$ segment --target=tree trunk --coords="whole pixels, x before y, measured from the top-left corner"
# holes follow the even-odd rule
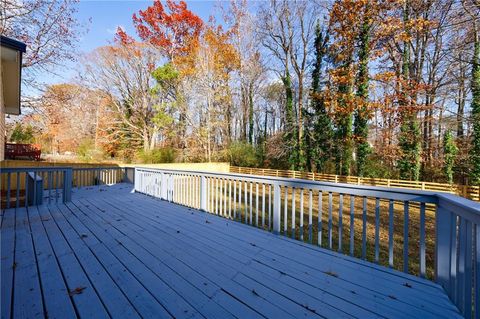
[[[249,125],[248,136],[248,140],[249,144],[253,145],[254,139],[254,113],[253,92],[253,83],[252,81],[249,85],[248,96],[248,107],[249,105],[248,112]]]
[[[291,81],[290,74],[288,70],[288,66],[287,64],[285,75],[282,79],[285,91],[286,100],[285,113],[285,134],[284,138],[288,148],[289,154],[289,161],[290,169],[295,170],[298,164],[298,158],[296,140],[296,132],[294,120],[293,101],[293,93]]]
[[[304,123],[303,122],[303,93],[304,89],[303,82],[303,74],[299,74],[298,85],[298,122],[297,126],[298,134],[298,138],[297,142],[298,148],[298,169],[304,172],[306,164],[303,134]]]

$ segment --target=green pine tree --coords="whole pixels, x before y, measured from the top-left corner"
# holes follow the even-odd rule
[[[368,6],[366,6],[364,14],[364,18],[361,27],[359,37],[359,49],[358,54],[359,64],[356,82],[357,91],[356,94],[360,101],[360,105],[357,109],[355,113],[354,133],[356,138],[356,156],[357,176],[364,176],[367,157],[371,150],[367,140],[368,138],[368,120],[369,114],[368,105],[369,73],[368,64],[370,52],[370,31],[371,27],[368,15]]]
[[[350,170],[353,157],[353,131],[352,133],[353,119],[352,112],[348,111],[348,105],[351,93],[352,93],[352,86],[349,80],[348,82],[342,83],[338,86],[338,94],[337,103],[342,111],[336,113],[335,125],[334,142],[335,156],[336,174],[341,175],[350,175]],[[345,61],[341,67],[344,71],[342,72],[348,72],[352,62],[352,56],[350,55]]]
[[[311,93],[313,113],[312,116],[313,128],[312,139],[311,143],[313,147],[308,154],[311,152],[316,168],[317,172],[324,172],[326,163],[331,159],[332,152],[333,136],[332,122],[328,113],[322,96],[321,79],[323,63],[327,53],[327,47],[329,40],[328,34],[322,30],[320,25],[317,21],[316,29],[315,46],[315,58],[314,67],[312,73],[312,86]],[[309,138],[308,134],[305,135]]]
[[[444,170],[445,176],[449,184],[453,184],[453,169],[456,157],[458,153],[458,149],[456,145],[454,140],[453,135],[449,129],[445,133],[443,141],[444,161]]]
[[[472,142],[472,147],[470,153],[470,160],[472,167],[470,175],[471,179],[470,183],[473,185],[480,185],[480,40],[477,32],[475,29],[474,40],[474,52],[472,60],[472,73],[471,90],[472,94],[471,107],[472,111],[471,117],[473,125]]]
[[[411,104],[409,93],[410,89],[410,44],[407,39],[403,44],[402,63],[402,77],[404,82],[401,91],[400,103],[401,121],[399,144],[401,151],[401,157],[398,163],[401,179],[418,180],[420,175],[420,165],[421,143],[420,130],[416,112]],[[409,33],[408,27],[410,18],[409,11],[410,13],[409,1],[405,0],[403,15],[403,19],[407,36]]]

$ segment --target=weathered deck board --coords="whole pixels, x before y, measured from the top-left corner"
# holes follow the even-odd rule
[[[381,314],[390,314],[393,316],[399,316],[408,315],[404,313],[405,304],[399,300],[398,293],[394,294],[391,293],[391,287],[382,295],[379,296],[377,292],[366,289],[360,286],[351,285],[343,279],[339,279],[328,275],[324,273],[325,269],[319,269],[318,273],[303,269],[299,273],[300,277],[308,283],[314,282],[328,293],[336,293],[340,297],[347,292],[355,291],[349,300],[350,303],[356,303],[362,307],[368,306],[375,307]],[[403,281],[400,287],[394,287],[398,290],[404,290],[403,297],[410,301],[417,306],[417,311],[419,315],[428,316],[428,312],[423,311],[425,307],[428,308],[439,316],[445,315],[444,310],[436,306],[432,307],[427,303],[420,304],[414,295],[412,300],[408,294],[412,294],[412,289],[402,285],[407,281]],[[201,241],[201,235],[215,239],[220,243],[232,244],[232,239],[228,240],[217,240],[222,238],[220,234],[214,235],[202,233],[199,229],[204,228],[208,230],[213,229],[218,230],[223,228],[221,227],[211,226],[202,221],[190,229],[197,234],[192,240]],[[179,224],[177,224],[173,215],[168,217],[168,225],[177,227],[181,227],[181,224],[187,222],[188,218],[180,216]],[[277,254],[274,258],[270,259],[261,260],[262,263],[277,264],[280,258],[287,259]],[[248,226],[249,230],[242,229],[244,240],[252,240],[256,243],[257,238],[248,238],[245,233],[252,229]],[[119,199],[117,210],[128,206],[128,203]],[[321,276],[322,281],[317,278],[311,278],[310,274],[305,276],[306,271]],[[291,271],[287,270],[283,264],[281,269],[275,268],[279,272],[288,272],[291,277]],[[246,246],[241,247],[242,252],[247,252],[250,244],[243,242]],[[233,250],[240,245],[237,244],[224,247]],[[264,253],[262,252],[251,257],[258,262],[258,256]],[[144,224],[154,224],[156,220],[152,219]],[[293,264],[291,269],[295,269],[299,265],[297,262]],[[229,234],[235,233],[233,228],[228,229]],[[375,278],[369,278],[366,284],[370,283]],[[210,245],[206,241],[200,248],[200,249],[205,245]],[[235,265],[229,265],[228,268],[235,268]],[[251,271],[250,268],[245,274],[249,275]],[[139,219],[140,215],[136,215],[134,219]],[[272,246],[272,242],[268,241],[268,246]],[[318,261],[312,261],[313,264],[318,264]],[[282,251],[282,247],[278,247],[278,251]],[[370,299],[363,298],[370,295]],[[148,211],[148,208],[139,211]],[[305,267],[300,264],[300,268],[307,268]],[[182,210],[185,208],[176,206]],[[163,218],[163,214],[157,216]],[[294,262],[286,260],[292,264]],[[329,284],[330,280],[334,284]],[[152,210],[156,207],[150,207]],[[346,309],[343,305],[342,309]],[[163,231],[159,228],[158,231]]]
[[[187,247],[192,246],[196,246],[198,250],[189,249],[188,254],[193,257],[189,262],[197,263],[201,260],[201,264],[196,268],[208,266],[203,272],[208,274],[210,268],[211,269],[215,270],[212,281],[218,279],[219,283],[226,289],[226,285],[225,282],[235,277],[242,267],[245,268],[245,264],[238,260],[237,264],[229,262],[224,258],[218,258],[222,256],[221,252],[217,251],[212,253],[207,253],[205,248],[210,246],[202,244],[198,245],[196,241],[199,237],[186,242],[184,241],[182,231],[178,233],[179,238],[170,238],[162,232],[163,230],[153,228],[152,236],[150,238],[154,244],[157,240],[159,244],[163,243],[182,251]],[[250,298],[252,290],[244,287],[240,288],[233,286],[229,292],[229,293],[234,294],[235,292],[240,294],[237,298]],[[323,305],[319,308],[324,313],[328,311],[328,305]],[[170,230],[172,234],[177,234],[177,230],[173,229]],[[340,317],[338,309],[336,309],[335,316]],[[223,274],[225,278],[218,278],[218,274]],[[142,222],[142,224],[148,225],[151,221],[149,222]],[[267,304],[267,309],[271,305]],[[135,237],[132,233],[132,238]],[[333,311],[329,313],[332,315]],[[249,248],[253,248],[251,245]],[[305,309],[300,310],[305,311]],[[138,218],[139,216],[134,217]]]
[[[14,297],[13,316],[16,318],[39,318],[43,317],[43,305],[34,249],[32,241],[28,216],[26,208],[19,208],[15,210],[16,216],[15,249],[14,274]]]
[[[396,318],[419,317],[425,318],[460,317],[456,309],[439,286],[428,281],[273,234],[219,217],[130,192],[131,185],[120,185],[111,187],[89,188],[74,191],[72,203],[47,205],[3,211],[1,225],[1,317],[98,318],[102,317],[125,318],[145,317],[156,318],[176,317],[181,318],[341,318],[370,318],[377,317]]]
[[[194,286],[205,294],[214,300],[220,300],[225,303],[227,309],[233,313],[247,315],[252,318],[255,317],[249,308],[227,295],[217,286],[207,278],[197,273],[195,268],[191,268],[193,264],[185,263],[186,264],[175,258],[181,255],[185,254],[184,250],[176,250],[175,247],[169,247],[164,243],[159,245],[146,240],[141,236],[136,236],[132,232],[132,238],[135,238],[140,244],[135,243],[128,237],[120,237],[123,245],[128,248],[135,251],[137,255],[143,250],[155,257],[155,261],[151,263],[159,261],[171,269],[175,271]],[[129,231],[130,228],[134,228],[132,224],[123,229],[120,224],[121,220],[115,222],[117,228]],[[196,296],[197,300],[200,296]],[[117,220],[120,215],[117,215]]]
[[[156,259],[155,255],[151,254],[141,246],[132,241],[129,237],[122,236],[118,239],[121,240],[121,245],[108,239],[104,242],[115,255],[120,256],[124,255],[121,250],[123,249],[130,253],[129,259],[124,263],[134,268],[144,268],[143,264],[140,264],[140,260],[145,261],[145,265],[148,265],[149,269],[188,301],[205,316],[209,318],[227,318],[231,317],[227,311],[219,306],[213,303],[207,295],[202,294],[198,294],[194,286],[187,280],[185,280],[177,273],[173,269],[166,266],[161,259]],[[69,222],[75,221],[76,216],[69,216]],[[71,209],[79,214],[79,210],[74,207]],[[133,259],[130,263],[131,255],[139,259]],[[99,236],[106,235],[100,233]],[[89,222],[87,220],[85,224]]]
[[[134,277],[109,251],[105,249],[100,241],[95,244],[91,244],[88,248],[91,255],[81,259],[96,258],[114,281],[120,290],[124,293],[141,316],[145,318],[166,318],[171,317],[152,295],[144,288],[143,284]],[[94,239],[95,237],[86,229],[80,233],[75,233],[74,229],[72,232],[76,238],[87,239]],[[110,290],[106,290],[101,297],[105,300],[104,303],[111,303],[115,302],[113,295],[110,295]],[[57,215],[57,221],[65,217]],[[77,254],[81,253],[78,247],[76,249]],[[126,314],[119,313],[120,316],[126,316]],[[116,293],[114,287],[112,293]],[[66,227],[65,230],[70,229]]]
[[[34,244],[37,258],[38,268],[40,274],[42,291],[45,296],[44,300],[45,304],[45,311],[50,318],[62,318],[75,316],[75,310],[71,302],[68,290],[65,284],[61,270],[58,264],[44,228],[40,220],[41,218],[36,207],[29,207],[28,211]]]
[[[112,240],[116,236],[118,240],[122,242],[122,246],[126,240],[128,244],[128,240],[127,240],[129,236],[136,236],[130,232],[129,233],[129,228],[124,229],[124,231],[126,231],[128,235],[124,236],[119,232],[115,226],[116,222],[117,223],[116,219],[110,218],[104,221],[103,222],[104,223],[108,223],[108,226],[105,227],[105,233],[111,233],[112,235]],[[94,218],[97,219],[97,222],[102,223],[102,220],[98,217],[99,215],[94,214]],[[190,260],[190,264],[195,266],[198,261],[194,260]],[[162,238],[157,236],[156,241],[157,239],[156,245],[159,245],[158,244]],[[178,247],[179,253],[181,252],[184,247]],[[198,299],[201,296],[198,294],[194,297]],[[168,244],[166,243],[162,241],[162,246]],[[113,217],[118,218],[119,215],[115,215],[117,216],[113,216]],[[88,207],[89,210],[93,207]],[[106,212],[107,208],[103,210]],[[83,207],[85,210],[85,206],[80,206]],[[97,214],[102,212],[98,211]],[[210,273],[213,270],[209,270]],[[92,214],[89,215],[91,218]]]
[[[79,261],[93,284],[107,310],[112,317],[117,317],[124,316],[130,318],[140,318],[137,312],[123,292],[116,284],[109,274],[87,246],[92,245],[99,243],[93,236],[85,237],[87,232],[85,228],[81,228],[78,234],[71,226],[76,220],[70,219],[68,214],[63,218],[62,210],[68,211],[68,208],[59,205],[58,210],[52,210],[52,216],[63,231],[70,244],[74,249]]]
[[[9,319],[11,316],[11,304],[13,289],[13,275],[15,266],[14,261],[15,239],[15,209],[7,210],[2,213],[2,223],[0,237],[0,254],[1,258],[0,262],[1,276],[1,288],[0,292],[1,296],[0,300],[1,318],[4,319]]]
[[[54,252],[63,274],[68,291],[77,312],[77,315],[85,317],[108,318],[109,316],[100,299],[96,291],[93,287],[87,275],[84,271],[76,256],[56,223],[50,214],[50,209],[54,209],[55,205],[50,206],[39,206],[38,211],[48,236]],[[18,301],[15,299],[14,304]]]
[[[246,268],[246,263],[241,260],[229,259],[224,258],[222,252],[225,248],[221,248],[212,252],[207,252],[205,248],[210,246],[203,243],[198,243],[201,239],[201,237],[190,238],[190,240],[185,241],[185,231],[181,230],[177,238],[169,238],[169,236],[164,234],[165,229],[158,229],[152,228],[152,236],[146,236],[156,244],[164,243],[179,250],[185,250],[185,247],[196,247],[196,250],[190,249],[188,253],[191,259],[187,259],[187,262],[194,263],[197,261],[202,261],[199,266],[204,273],[211,269],[215,270],[213,281],[217,279],[218,274],[223,274],[226,278],[219,278],[218,281],[226,289],[224,281],[233,279],[242,268]],[[324,303],[318,301],[316,309],[319,313],[331,316],[335,313],[335,317],[341,317],[341,313],[340,308],[333,308]],[[362,314],[362,309],[357,307],[354,309],[353,305],[340,299],[336,299],[336,306],[342,306],[341,309],[351,306],[350,309]],[[178,227],[174,229],[169,226],[164,227],[169,230],[172,236],[176,236],[176,232]],[[250,293],[251,289],[247,289],[249,290],[247,294],[240,294],[237,298],[251,298]],[[277,285],[276,279],[272,279],[268,286]],[[245,288],[238,291],[229,291],[231,294],[244,292]],[[153,221],[141,222],[143,224],[148,226]],[[249,249],[259,250],[254,247],[248,244]],[[128,207],[128,204],[122,203],[122,207]],[[268,278],[260,274],[264,281]],[[363,315],[373,315],[368,312]],[[250,273],[255,270],[249,270],[246,272]],[[304,302],[298,302],[303,306]],[[138,215],[133,218],[138,219]],[[206,266],[206,271],[202,269]],[[204,226],[200,223],[199,227]],[[216,237],[211,237],[215,240]]]

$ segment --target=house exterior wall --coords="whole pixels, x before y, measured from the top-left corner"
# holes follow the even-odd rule
[[[5,136],[6,132],[5,119],[5,108],[3,94],[3,79],[2,64],[0,61],[0,161],[4,160],[5,156]]]

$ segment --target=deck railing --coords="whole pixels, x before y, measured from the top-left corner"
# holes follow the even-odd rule
[[[72,185],[77,188],[93,186],[107,185],[111,185],[124,182],[129,182],[133,183],[133,176],[134,168],[111,166],[113,167],[92,167],[74,168],[72,169],[73,173]]]
[[[480,201],[480,186],[442,183],[419,181],[404,180],[380,178],[375,178],[317,173],[311,172],[262,168],[257,168],[230,166],[230,173],[234,173],[280,177],[305,179],[319,181],[337,183],[345,183],[359,185],[392,187],[431,191],[438,192],[442,192],[454,194],[476,201]]]
[[[2,168],[0,174],[2,207],[9,208],[39,204],[43,202],[51,203],[66,202],[71,201],[72,188],[78,188],[94,186],[109,185],[125,182],[133,183],[134,168],[130,168],[111,166],[113,167],[93,167],[81,168],[61,167],[24,167]]]
[[[412,190],[310,181],[306,180],[237,174],[215,173],[135,168],[135,191],[249,224],[269,231],[313,244],[408,273],[434,280],[442,286],[466,318],[478,318],[480,293],[480,204],[454,195]]]
[[[40,194],[40,202],[45,198],[49,203],[58,201],[67,202],[71,200],[71,191],[72,169],[68,167],[25,167],[23,168],[1,168],[1,174],[2,196],[2,206],[7,208],[14,207],[27,206],[33,204],[39,204],[38,199]],[[32,198],[35,199],[32,203]]]

